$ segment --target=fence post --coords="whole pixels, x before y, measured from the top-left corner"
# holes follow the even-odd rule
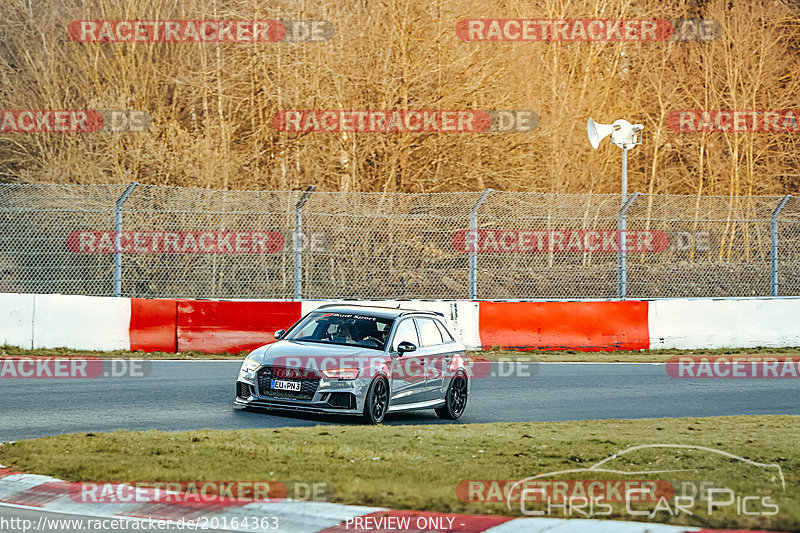
[[[778,239],[777,235],[778,223],[778,218],[782,210],[788,201],[793,196],[786,194],[781,200],[771,214],[770,225],[771,242],[770,255],[770,290],[771,296],[778,296]]]
[[[294,260],[294,300],[300,300],[302,296],[302,209],[308,199],[315,189],[315,185],[310,185],[295,206],[295,223],[293,240]]]
[[[477,213],[479,208],[494,189],[488,188],[482,195],[474,205],[470,213],[470,226],[469,265],[469,299],[474,300],[477,298],[477,246],[478,241],[477,236]]]
[[[114,270],[113,274],[114,286],[114,297],[121,297],[122,269],[121,234],[122,228],[122,209],[123,205],[138,184],[138,182],[132,182],[127,187],[121,196],[117,200],[115,204],[114,221]]]
[[[618,214],[618,269],[618,278],[617,297],[621,299],[625,298],[627,293],[627,272],[626,249],[626,220],[627,212],[641,193],[636,192],[623,204]]]

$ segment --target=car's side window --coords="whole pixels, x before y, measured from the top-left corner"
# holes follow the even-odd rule
[[[430,346],[439,345],[444,342],[441,333],[434,320],[429,318],[416,318],[419,327],[422,344],[422,346]]]
[[[439,328],[444,341],[446,343],[454,342],[455,340],[449,332],[448,330],[440,321],[436,320],[435,323]]]
[[[417,332],[413,319],[409,318],[401,321],[398,326],[393,339],[391,351],[396,351],[398,345],[402,342],[410,342],[416,346],[420,346],[419,338]]]
[[[312,321],[307,323],[303,328],[295,332],[295,336],[299,338],[307,337],[314,338],[318,338],[322,332],[318,331],[319,329],[319,325],[316,321]]]

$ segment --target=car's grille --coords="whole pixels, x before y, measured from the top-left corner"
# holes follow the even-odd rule
[[[272,367],[263,367],[257,371],[259,392],[263,396],[288,399],[311,400],[319,386],[320,376],[313,371],[301,371],[304,375],[301,379],[276,376]],[[279,379],[289,381],[301,381],[301,391],[276,390],[271,388],[272,379]]]
[[[246,384],[241,382],[237,382],[237,397],[243,398],[247,398],[252,395],[251,388],[250,386]]]

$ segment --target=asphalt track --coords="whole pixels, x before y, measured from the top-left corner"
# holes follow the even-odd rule
[[[264,413],[234,410],[232,404],[234,385],[240,361],[148,361],[149,373],[146,377],[101,377],[89,379],[0,379],[0,442],[77,432],[106,432],[121,429],[178,431],[204,429],[250,429],[355,422],[350,418],[274,412]],[[798,379],[677,379],[669,377],[663,364],[605,363],[540,363],[533,377],[492,375],[473,380],[467,412],[457,423],[584,420],[617,418],[690,417],[775,414],[800,415],[800,405],[797,401],[800,384]],[[445,424],[431,410],[387,415],[384,424]],[[508,364],[503,368],[492,362],[492,374],[511,371]]]

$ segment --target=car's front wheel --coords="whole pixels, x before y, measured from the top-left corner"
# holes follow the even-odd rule
[[[388,382],[383,378],[377,378],[371,383],[367,393],[362,417],[364,421],[369,424],[380,424],[383,420],[388,409],[389,401],[389,393]]]
[[[455,420],[461,417],[465,410],[468,397],[468,385],[467,378],[464,374],[460,373],[454,377],[449,386],[447,392],[444,406],[435,409],[436,414],[443,419]]]

